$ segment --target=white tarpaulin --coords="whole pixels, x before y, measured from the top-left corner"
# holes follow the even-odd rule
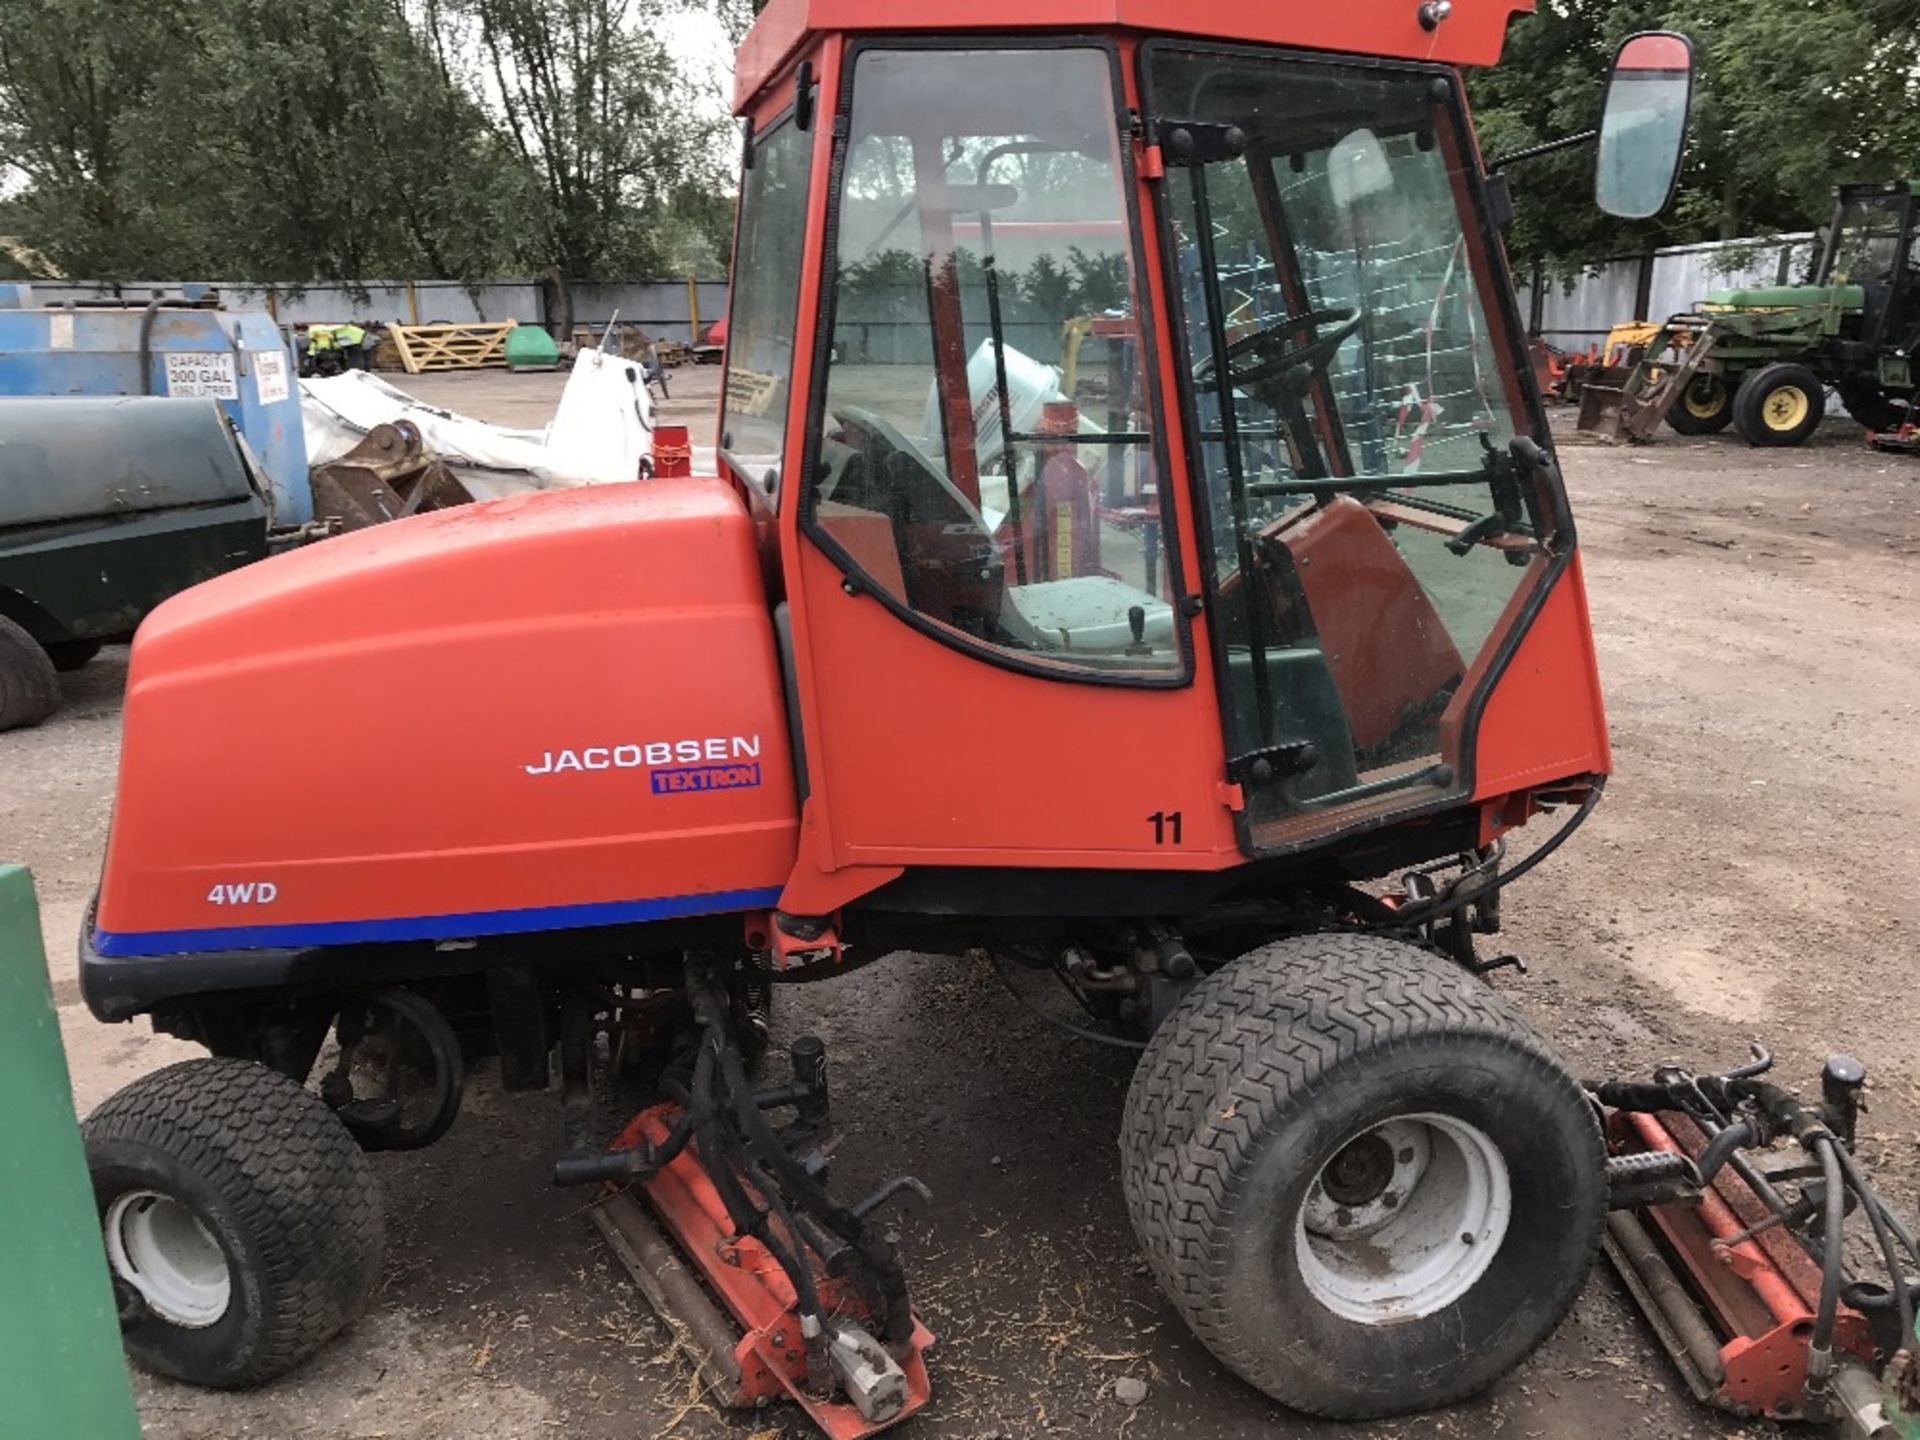
[[[653,406],[637,363],[606,352],[585,349],[577,357],[551,423],[539,430],[500,427],[425,403],[368,372],[350,371],[334,377],[301,380],[303,423],[310,467],[328,464],[354,447],[374,426],[405,419],[418,427],[425,442],[479,499],[538,489],[634,480],[651,447]]]

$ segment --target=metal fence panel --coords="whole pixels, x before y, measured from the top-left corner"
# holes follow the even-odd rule
[[[455,281],[382,281],[272,288],[212,281],[232,310],[271,310],[283,325],[344,322],[457,323],[516,321],[523,324],[544,324],[544,298],[539,281],[507,280],[471,286]],[[622,321],[636,324],[653,337],[693,342],[728,312],[728,284],[722,280],[699,280],[692,286],[697,304],[697,331],[686,278],[618,283],[578,283],[573,287],[576,324],[604,325],[617,311]],[[141,281],[118,284],[78,281],[32,284],[34,302],[47,306],[113,301],[137,305],[159,296],[178,296],[183,288],[179,281]]]
[[[1636,314],[1636,301],[1640,291],[1642,256],[1617,257],[1590,268],[1569,287],[1552,282],[1542,300],[1540,333],[1548,340],[1568,349],[1580,349],[1604,336],[1614,325],[1637,319],[1660,319],[1695,307],[1705,295],[1717,290],[1803,281],[1812,266],[1813,234],[1804,232],[1763,238],[1664,248],[1654,251],[1646,315]],[[1520,286],[1521,314],[1531,315],[1531,287]]]

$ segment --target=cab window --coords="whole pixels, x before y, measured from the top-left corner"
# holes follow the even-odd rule
[[[781,122],[756,143],[751,166],[743,177],[728,327],[727,371],[723,391],[720,450],[734,472],[777,502],[793,361],[806,218],[811,136],[788,121]]]
[[[956,644],[977,644],[1038,667],[1163,680],[1183,672],[1182,625],[1176,612],[1146,379],[1137,269],[1108,52],[1091,47],[1020,50],[866,50],[856,58],[834,249],[831,341],[807,524],[829,552],[904,615]]]

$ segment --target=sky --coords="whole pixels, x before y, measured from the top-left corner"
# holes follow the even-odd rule
[[[710,84],[705,86],[713,113],[723,116],[729,113],[733,76],[733,46],[718,18],[710,12],[684,12],[668,19],[662,27],[669,41],[684,58],[690,70]],[[736,139],[724,138],[719,143],[726,149],[725,164],[728,173],[737,173],[740,148]]]

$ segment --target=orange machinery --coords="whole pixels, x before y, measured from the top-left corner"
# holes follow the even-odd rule
[[[754,1086],[776,991],[910,947],[1054,974],[1086,1011],[1072,1032],[1140,1049],[1121,1142],[1128,1211],[1169,1300],[1227,1367],[1287,1405],[1332,1416],[1397,1413],[1458,1399],[1504,1373],[1556,1324],[1587,1275],[1608,1206],[1607,1147],[1589,1095],[1483,979],[1502,887],[1542,861],[1593,808],[1611,764],[1576,535],[1497,236],[1507,193],[1481,166],[1457,71],[1497,60],[1511,0],[1364,0],[1329,6],[1149,0],[772,0],[739,51],[734,104],[747,132],[716,462],[686,475],[682,440],[643,481],[484,503],[341,537],[204,585],[157,610],[134,644],[117,809],[81,962],[85,996],[105,1020],[142,1015],[222,1056],[110,1105],[144,1117],[95,1176],[140,1360],[194,1379],[240,1384],[295,1362],[351,1315],[351,1285],[294,1305],[288,1275],[334,1276],[365,1227],[286,1233],[248,1187],[310,1185],[281,1147],[215,1173],[199,1136],[234,1087],[321,1080],[310,1136],[424,1145],[452,1123],[466,1057],[496,1051],[509,1089],[544,1086],[551,1049],[577,1102],[597,1031],[658,1064],[664,1098],[603,1151],[575,1120],[558,1178],[609,1186],[602,1227],[729,1399],[798,1398],[834,1436],[894,1424],[927,1398],[926,1344],[897,1254],[869,1221],[910,1179],[849,1205],[827,1190],[825,1056],[795,1040],[791,1084]],[[1646,35],[1623,46],[1600,131],[1599,199],[1620,215],[1657,211],[1672,188],[1690,85],[1685,41]],[[265,733],[317,759],[313,784],[265,786],[246,756]],[[1626,1168],[1698,1202],[1700,1169],[1663,1159]],[[1516,864],[1507,838],[1547,812],[1556,830]]]

